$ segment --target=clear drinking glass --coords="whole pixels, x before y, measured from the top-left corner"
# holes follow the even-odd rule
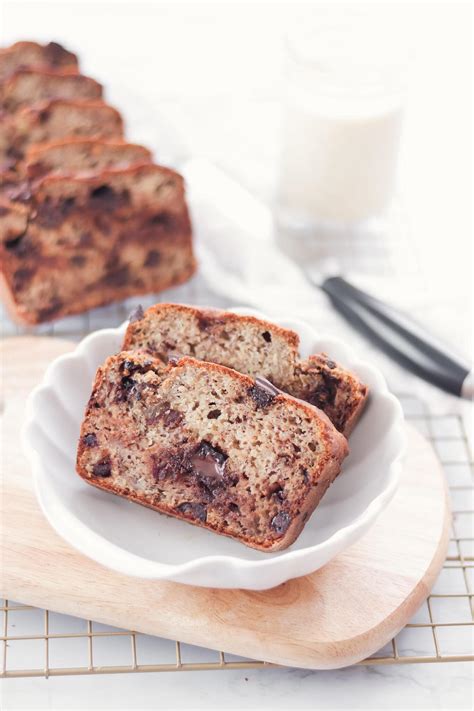
[[[318,27],[293,32],[286,40],[286,55],[285,91],[276,214],[282,226],[313,229],[322,226],[347,230],[348,226],[357,226],[384,215],[390,204],[394,191],[402,123],[404,75],[403,64],[381,36],[365,22],[344,21],[321,23]]]

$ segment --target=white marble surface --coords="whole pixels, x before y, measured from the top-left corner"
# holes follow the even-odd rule
[[[300,709],[380,709],[393,711],[417,709],[472,709],[472,671],[469,664],[463,663],[395,667],[360,667],[328,672],[314,672],[303,670],[286,670],[202,672],[148,674],[72,679],[68,678],[16,680],[5,681],[3,695],[3,708],[7,711],[11,709],[85,709],[134,709],[281,709],[285,711]]]
[[[166,145],[166,125],[181,132],[182,144],[174,147],[178,154],[198,153],[213,159],[263,199],[270,199],[273,186],[277,129],[278,81],[282,31],[296,16],[312,14],[322,3],[271,5],[267,3],[187,3],[31,2],[4,0],[0,10],[1,41],[6,43],[22,37],[55,38],[81,51],[86,69],[110,86],[109,96],[120,105],[123,95],[135,98],[122,107],[136,132],[130,137],[158,146]],[[409,8],[380,2],[417,40],[418,57],[409,98],[400,180],[409,223],[409,238],[420,257],[427,288],[423,294],[400,278],[386,286],[397,302],[410,308],[465,356],[470,356],[470,285],[469,242],[471,231],[469,200],[469,151],[472,117],[469,99],[471,25],[469,3],[409,3]],[[1,697],[3,709],[190,709],[194,708],[297,709],[466,709],[472,707],[472,665],[464,663],[356,667],[330,672],[279,670],[171,673],[40,679],[11,679],[2,683]],[[405,375],[377,355],[391,381],[428,398],[438,412],[454,411],[460,404]],[[344,327],[335,315],[326,311],[320,318],[333,330]],[[157,123],[153,119],[156,108],[160,117]],[[113,645],[106,654],[117,652]]]

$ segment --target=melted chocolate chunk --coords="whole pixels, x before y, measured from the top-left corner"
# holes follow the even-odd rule
[[[35,179],[40,177],[44,175],[48,170],[47,166],[43,165],[40,161],[28,165],[27,170],[27,174],[30,179]]]
[[[197,317],[198,328],[202,331],[208,330],[215,326],[225,325],[225,320],[221,318],[213,316],[208,316],[204,313],[199,313]]]
[[[334,404],[337,393],[338,384],[339,382],[337,378],[321,369],[320,374],[321,381],[313,391],[309,393],[307,399],[309,403],[324,410],[325,406]]]
[[[144,312],[143,307],[139,304],[131,313],[129,317],[129,323],[134,323],[141,320],[144,316]]]
[[[39,321],[45,321],[54,318],[63,307],[64,303],[58,298],[54,298],[46,308],[40,309],[37,313]]]
[[[54,42],[50,42],[44,47],[45,56],[47,60],[51,65],[56,66],[64,65],[65,63],[69,63],[68,59],[73,60],[74,56],[58,43]]]
[[[93,475],[101,477],[109,477],[111,474],[111,462],[110,457],[105,457],[96,463],[95,463],[93,467]]]
[[[333,369],[335,368],[337,364],[333,361],[329,359],[327,359],[326,364],[328,368]]]
[[[153,215],[148,221],[148,224],[155,226],[159,226],[165,229],[172,229],[174,226],[174,216],[168,213],[164,212]]]
[[[196,473],[206,478],[222,478],[224,475],[226,461],[228,457],[221,451],[204,440],[199,446],[197,450],[191,457],[191,463]]]
[[[91,190],[89,197],[91,206],[102,210],[111,211],[128,203],[130,198],[128,190],[124,190],[119,193],[107,184],[103,184]]]
[[[14,272],[13,277],[13,291],[20,291],[26,287],[31,280],[35,273],[34,268],[23,267],[19,269]]]
[[[92,247],[94,244],[93,236],[91,232],[87,231],[82,233],[81,234],[78,241],[78,246],[83,247]]]
[[[265,341],[269,343],[273,340],[272,339],[270,332],[266,331],[262,333],[262,336]]]
[[[128,265],[122,265],[118,264],[113,268],[109,270],[105,273],[101,279],[102,283],[108,286],[115,287],[121,287],[126,285],[129,281],[130,276],[129,269]]]
[[[160,418],[163,423],[163,425],[169,429],[173,429],[179,426],[183,420],[183,414],[173,409],[168,407],[160,413]]]
[[[40,124],[44,124],[49,120],[50,116],[50,112],[47,108],[42,110],[38,111],[37,116],[38,116],[38,120]]]
[[[83,255],[73,255],[70,259],[70,263],[74,266],[81,267],[85,265],[87,260],[87,258]]]
[[[252,397],[256,404],[257,408],[264,408],[272,404],[274,397],[281,392],[272,383],[265,378],[261,377],[257,377],[255,380],[255,385],[249,389],[248,394]]]
[[[207,518],[207,512],[206,508],[202,505],[198,503],[192,502],[184,502],[177,507],[183,514],[188,515],[192,518],[205,522]]]
[[[120,365],[120,370],[126,375],[132,375],[136,373],[144,374],[150,371],[157,372],[153,366],[153,362],[150,360],[146,360],[141,363],[129,359],[125,359]]]
[[[279,536],[283,535],[287,530],[291,522],[291,517],[286,511],[281,511],[272,518],[271,522],[271,526],[274,530]]]
[[[39,225],[47,229],[54,229],[60,226],[75,208],[75,197],[70,197],[55,203],[48,199],[45,200],[38,206],[34,220]]]
[[[175,479],[188,473],[193,469],[189,460],[189,453],[185,449],[173,451],[163,451],[157,454],[152,455],[152,475],[157,482],[169,478]]]
[[[282,501],[286,498],[285,495],[283,486],[279,482],[275,482],[270,484],[268,488],[268,496],[273,496],[280,501]]]
[[[115,402],[129,402],[135,400],[140,400],[141,398],[143,386],[132,378],[128,376],[123,376],[117,387],[115,397]]]
[[[159,252],[155,250],[150,250],[147,254],[143,266],[146,268],[157,266],[161,260],[161,256]]]
[[[38,251],[31,242],[30,238],[26,236],[26,232],[22,234],[9,240],[4,243],[5,249],[12,253],[16,256],[20,258],[26,257],[28,255],[32,255]]]
[[[212,409],[214,410],[209,411],[207,417],[209,419],[215,419],[219,418],[222,413],[221,414],[221,410],[217,409]]]
[[[84,434],[83,440],[84,444],[88,447],[93,447],[97,446],[98,442],[97,437],[95,433],[89,433],[85,435]]]

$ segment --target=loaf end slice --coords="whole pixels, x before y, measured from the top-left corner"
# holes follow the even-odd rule
[[[228,368],[187,357],[167,366],[143,353],[123,352],[108,359],[98,371],[82,425],[77,457],[77,472],[88,483],[159,511],[237,540],[261,551],[280,551],[294,542],[323,495],[338,474],[348,450],[345,438],[335,430],[325,415],[314,408],[277,391],[266,381],[257,381]]]

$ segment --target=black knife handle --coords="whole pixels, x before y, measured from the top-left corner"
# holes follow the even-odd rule
[[[371,341],[405,368],[431,383],[452,394],[459,396],[463,395],[463,387],[470,370],[461,364],[452,356],[440,348],[430,336],[408,316],[370,295],[358,289],[341,277],[330,277],[324,281],[321,287],[329,297],[337,310],[358,330],[368,337]]]

